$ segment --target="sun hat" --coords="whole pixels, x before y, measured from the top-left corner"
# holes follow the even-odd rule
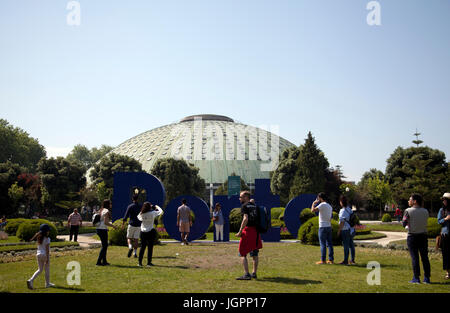
[[[40,232],[44,233],[50,231],[50,228],[48,224],[41,224],[39,230]]]
[[[448,199],[450,200],[450,194],[448,191],[447,193],[444,193],[443,197],[442,195],[442,199],[445,199],[443,198]]]

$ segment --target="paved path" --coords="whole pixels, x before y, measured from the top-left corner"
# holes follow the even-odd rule
[[[79,234],[77,240],[80,245],[80,247],[85,248],[87,248],[101,246],[101,242],[100,241],[93,238],[91,237],[95,235],[95,233],[88,233],[86,234]],[[69,241],[69,235],[61,235],[56,237],[59,239],[63,239],[67,241]]]
[[[380,231],[376,231],[376,232],[384,234],[388,237],[383,238],[370,240],[355,240],[355,243],[375,243],[385,247],[386,246],[391,242],[393,241],[402,240],[406,240],[407,238],[407,233],[405,232],[396,232]]]
[[[379,239],[367,240],[355,240],[356,243],[375,243],[383,246],[387,246],[390,242],[400,240],[406,240],[407,236],[407,232],[396,232],[380,231],[376,232],[384,234],[387,236]],[[78,234],[78,240],[80,247],[84,248],[97,247],[101,245],[100,241],[91,237],[96,233],[90,233],[86,234]],[[161,242],[166,243],[176,243],[180,244],[180,241],[170,240],[161,240]],[[63,239],[67,241],[69,240],[69,235],[61,235],[56,237],[59,239]],[[214,243],[214,241],[202,240],[200,241],[195,241],[192,243]],[[295,243],[299,240],[283,240],[280,242],[287,243]],[[228,242],[223,243],[238,243],[239,241],[235,240],[231,240]]]

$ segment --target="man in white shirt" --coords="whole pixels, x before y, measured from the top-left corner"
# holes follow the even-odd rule
[[[315,263],[318,264],[334,264],[334,253],[332,241],[332,229],[331,224],[332,212],[332,208],[326,201],[326,193],[322,192],[318,194],[317,199],[313,203],[310,210],[314,213],[318,211],[319,213],[319,230],[318,234],[319,238],[321,253],[321,261]],[[329,260],[325,263],[326,257],[326,253],[327,245],[329,250]]]

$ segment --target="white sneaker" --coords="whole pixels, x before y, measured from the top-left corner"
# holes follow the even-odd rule
[[[27,284],[28,289],[33,290],[33,282],[29,280],[28,279]]]
[[[183,242],[180,244],[183,246],[186,244]]]
[[[46,283],[46,288],[53,287],[56,285],[52,283],[48,283],[47,285]]]

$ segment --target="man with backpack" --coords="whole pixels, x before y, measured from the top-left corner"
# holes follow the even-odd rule
[[[355,248],[353,240],[355,233],[355,228],[354,230],[355,222],[355,215],[352,210],[348,204],[347,198],[342,194],[340,198],[340,203],[341,209],[339,213],[339,225],[338,238],[340,234],[342,239],[344,250],[344,261],[339,264],[343,265],[355,264]],[[349,249],[351,253],[351,261],[348,261],[349,253]]]
[[[260,234],[257,228],[259,215],[257,206],[249,200],[251,195],[249,191],[242,191],[239,198],[242,205],[241,208],[242,221],[240,229],[236,236],[240,237],[239,248],[239,253],[244,269],[244,275],[236,279],[239,280],[250,280],[253,278],[257,278],[258,257],[259,251],[262,247],[262,243]],[[250,275],[248,268],[247,254],[249,253],[253,260],[253,273]]]

